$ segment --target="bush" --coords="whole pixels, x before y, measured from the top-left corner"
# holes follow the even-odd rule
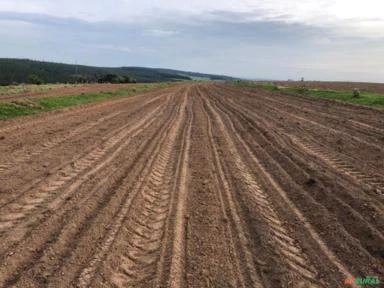
[[[136,81],[128,76],[124,75],[108,74],[98,79],[98,82],[101,83],[114,83],[112,84],[121,83],[135,83]]]
[[[30,74],[28,77],[28,82],[32,84],[40,85],[44,83],[43,82],[41,78],[36,74]]]
[[[310,90],[309,88],[305,87],[297,87],[299,88],[295,88],[295,92],[301,94],[309,94]]]
[[[358,98],[360,97],[360,90],[358,88],[354,88],[353,91],[353,97]]]

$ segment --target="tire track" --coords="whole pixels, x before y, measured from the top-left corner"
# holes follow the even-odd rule
[[[12,153],[12,160],[7,160],[0,165],[0,173],[3,173],[4,176],[9,174],[13,168],[17,168],[21,164],[50,150],[54,148],[58,145],[75,137],[81,135],[90,130],[94,128],[100,124],[112,119],[116,118],[120,115],[127,112],[125,110],[121,110],[102,117],[95,120],[82,125],[68,132],[64,135],[50,139],[49,139],[41,144],[39,142],[39,146],[33,149],[33,151],[23,150],[16,153]],[[150,100],[143,105],[141,105],[139,109],[141,109],[157,101],[162,96],[158,96]]]
[[[150,153],[147,148],[155,146],[154,139],[143,135],[127,141],[125,147],[125,151],[118,151],[106,161],[111,160],[104,172],[99,174],[104,177],[99,180],[88,179],[86,185],[79,190],[79,195],[67,202],[67,199],[53,211],[57,211],[49,217],[45,217],[44,222],[39,226],[42,235],[31,234],[13,247],[6,241],[8,250],[17,251],[2,259],[9,265],[0,267],[0,278],[7,287],[18,283],[18,287],[34,286],[32,279],[38,283],[57,283],[48,287],[70,286],[71,276],[78,271],[80,265],[84,265],[84,253],[93,253],[93,246],[89,247],[90,242],[95,246],[100,242],[94,237],[102,233],[108,233],[109,227],[113,221],[113,210],[118,210],[122,200],[126,198],[129,193],[127,189],[132,178],[137,177],[141,169],[137,170],[136,164],[142,155]],[[160,135],[164,129],[161,123],[154,120],[155,125],[150,130],[156,131],[154,135]],[[165,124],[169,124],[174,113],[167,113]],[[130,160],[122,165],[117,165],[120,160],[116,157],[120,155],[123,162],[126,157]],[[129,150],[130,144],[135,139],[133,150]],[[140,129],[145,134],[147,130]],[[24,255],[21,259],[18,255]],[[134,175],[131,176],[131,169]],[[136,144],[140,146],[135,148]]]
[[[16,173],[16,169],[15,170],[13,175],[11,170],[7,173],[0,174],[2,177],[4,174],[5,186],[10,193],[3,193],[0,202],[0,209],[20,198],[27,192],[37,187],[44,186],[44,181],[60,174],[63,174],[65,169],[68,170],[72,169],[75,162],[78,162],[87,157],[92,159],[91,153],[95,153],[95,150],[103,146],[110,137],[115,137],[130,125],[128,122],[127,124],[113,128],[102,137],[98,136],[97,141],[93,143],[82,143],[82,147],[77,151],[73,155],[69,154],[70,159],[54,159],[54,161],[58,163],[41,172],[38,168],[38,176],[26,178],[28,179],[23,181],[23,174],[20,174],[21,170]],[[152,105],[160,98],[157,97],[149,101],[142,105],[140,105],[129,114],[128,121],[132,121],[139,116],[139,113],[146,109],[152,108],[149,106]],[[23,165],[21,163],[15,167],[18,171],[21,168],[28,168],[25,162]],[[87,135],[86,134],[81,136],[82,142],[88,141]],[[99,122],[99,126],[103,127],[109,123],[105,124],[105,120],[104,122]],[[127,119],[124,116],[119,122],[123,121],[127,123]],[[113,118],[115,123],[118,120]],[[72,143],[70,142],[63,145]],[[40,153],[40,157],[43,157]],[[48,162],[52,160],[49,159]]]
[[[247,185],[247,192],[256,205],[259,213],[264,219],[270,230],[272,238],[278,254],[284,261],[287,269],[293,274],[295,279],[299,279],[297,283],[298,287],[322,287],[322,285],[316,280],[317,272],[295,240],[290,235],[288,231],[284,226],[268,197],[262,190],[256,179],[253,177],[251,172],[242,160],[238,151],[230,135],[217,111],[213,109],[210,103],[206,102],[207,106],[217,122],[219,124],[220,130],[227,142],[229,150],[234,160],[236,166],[235,168],[243,178],[243,182]],[[242,143],[247,152],[250,153],[248,146],[243,141]],[[236,137],[241,140],[239,135],[235,132]],[[250,157],[254,158],[252,153]],[[258,159],[252,159],[255,161]],[[231,127],[233,132],[233,127]]]
[[[326,146],[337,142],[339,135],[309,124],[287,115],[283,123],[274,107],[296,114],[281,102],[263,104],[263,98],[255,100],[223,90],[220,84],[184,84],[159,96],[152,103],[150,97],[138,98],[133,107],[124,107],[125,100],[115,105],[110,102],[84,109],[75,109],[58,117],[26,118],[24,123],[31,120],[69,121],[64,125],[47,124],[35,132],[17,131],[5,143],[18,142],[25,136],[31,156],[20,161],[28,153],[23,148],[13,152],[16,157],[1,174],[19,160],[21,166],[10,174],[11,180],[0,179],[10,187],[0,189],[0,287],[144,287],[220,287],[342,287],[344,278],[362,275],[382,275],[382,206],[383,186],[380,165],[370,162],[379,152],[371,145],[358,154],[361,143],[340,143],[340,150]],[[346,119],[333,115],[332,127],[369,142],[368,134],[379,134],[376,144],[380,143],[379,130],[372,131],[379,119],[367,114]],[[298,115],[326,126],[328,119],[326,115],[315,116],[315,111],[333,111],[331,106],[311,109],[311,113]],[[58,155],[46,155],[54,169],[44,176],[40,157],[47,152]],[[31,172],[20,180],[16,179],[30,163]],[[43,145],[38,143],[38,136],[50,134]],[[300,101],[293,99],[287,104],[299,106]],[[371,132],[359,133],[364,127]],[[373,126],[364,126],[364,119]],[[363,159],[370,151],[374,155]],[[345,129],[343,125],[357,125]]]
[[[226,196],[222,195],[221,190],[217,191],[223,212],[224,219],[231,219],[229,223],[233,223],[234,228],[230,227],[230,224],[227,225],[228,236],[230,234],[230,241],[234,251],[236,251],[234,242],[236,241],[234,235],[237,236],[240,243],[240,250],[236,258],[236,265],[239,272],[238,274],[240,277],[239,281],[243,287],[249,287],[248,284],[252,287],[263,287],[263,285],[256,267],[255,267],[252,253],[248,248],[250,245],[246,235],[244,232],[243,225],[236,210],[235,201],[232,195],[231,190],[220,162],[220,157],[214,140],[211,120],[206,110],[204,110],[208,125],[208,131],[211,151],[214,161],[212,170],[217,172],[217,176],[215,173],[215,187],[222,187]],[[228,207],[230,216],[227,215],[225,207]],[[223,200],[227,198],[227,203]],[[241,259],[246,262],[244,264]]]
[[[233,133],[252,161],[259,169],[270,184],[282,198],[286,204],[303,224],[311,236],[318,244],[323,253],[336,268],[347,278],[353,276],[340,260],[327,246],[320,236],[292,201],[288,197],[286,193],[266,170],[252,152],[250,148],[236,131],[231,120],[228,117],[229,124]],[[217,118],[223,132],[226,136],[227,139],[231,139],[229,133],[225,131],[224,124],[221,118]],[[287,249],[288,251],[283,253],[286,257],[290,252],[297,251],[301,251],[300,247],[294,246],[293,249]],[[283,238],[289,243],[288,246],[293,245],[290,241],[291,237],[285,238],[285,235],[280,233],[277,237],[284,235]],[[251,176],[245,176],[247,185],[255,185],[254,183],[250,182]],[[294,270],[294,272],[299,273],[299,276],[304,277],[303,280],[308,279],[304,273],[302,276],[300,271]],[[278,222],[277,222],[271,226],[275,228],[279,227],[276,223],[283,223],[277,218]],[[265,206],[265,199],[261,199],[261,207]],[[293,262],[292,264],[287,264],[293,269],[297,263]],[[216,113],[216,117],[220,117],[215,110],[211,110]],[[276,218],[271,218],[272,224]],[[308,283],[310,288],[313,283]],[[307,257],[303,256],[305,262]],[[296,259],[295,255],[292,259]],[[316,283],[316,279],[312,279]],[[350,286],[354,288],[358,286]],[[266,206],[270,208],[273,206]],[[309,272],[314,270],[310,269]],[[265,195],[267,199],[269,197]],[[303,252],[301,255],[305,255]]]
[[[164,148],[160,151],[151,172],[146,181],[148,184],[143,187],[141,193],[135,201],[135,205],[133,209],[132,214],[126,221],[125,225],[128,229],[130,237],[126,239],[127,245],[127,250],[120,258],[118,270],[112,272],[111,283],[118,287],[138,287],[142,285],[145,287],[153,287],[149,283],[156,270],[156,263],[159,259],[159,251],[161,245],[171,197],[169,183],[171,174],[166,171],[169,166],[173,144],[171,139],[171,143],[166,143]]]
[[[262,129],[254,128],[253,122],[257,126],[265,121],[256,117],[257,120],[250,120],[242,114],[241,110],[237,109],[226,117],[229,119],[235,119],[240,116],[246,124],[240,124],[239,131],[245,132],[243,139],[247,139],[249,147],[255,150],[251,151],[262,158],[262,164],[275,175],[280,169],[280,175],[276,176],[281,180],[279,185],[286,185],[291,190],[285,190],[290,193],[290,197],[302,204],[301,208],[308,213],[306,204],[303,205],[302,198],[305,194],[306,202],[310,203],[314,200],[324,207],[316,213],[328,214],[332,217],[324,217],[323,221],[334,221],[334,215],[338,216],[338,221],[323,225],[333,226],[333,223],[338,223],[332,228],[341,232],[337,234],[340,239],[334,243],[328,242],[336,251],[340,252],[341,249],[345,255],[349,254],[349,258],[345,264],[355,267],[354,264],[361,261],[362,267],[367,267],[368,271],[379,271],[377,259],[380,261],[382,247],[381,243],[383,238],[380,228],[382,225],[380,221],[382,213],[377,200],[367,204],[363,202],[367,195],[360,196],[361,191],[352,186],[353,192],[358,194],[351,198],[348,191],[327,190],[319,181],[313,188],[309,189],[307,184],[291,185],[289,182],[298,178],[306,179],[313,174],[306,175],[301,172],[289,164],[292,159],[303,159],[298,162],[299,167],[308,165],[304,162],[307,157],[301,158],[301,155],[294,155],[290,150],[285,148],[292,146],[292,142],[288,140],[285,144],[277,139],[265,142],[262,138],[269,134]],[[343,179],[343,185],[339,185],[337,189],[348,189],[350,183]],[[311,212],[306,216],[316,223],[317,229],[319,222],[311,217]],[[365,207],[370,207],[369,211],[361,210],[361,201]],[[327,241],[334,241],[333,235],[326,235]],[[273,151],[282,146],[280,156]],[[282,131],[276,131],[268,125],[264,123],[265,126],[281,135]],[[356,251],[360,251],[358,257],[352,261],[356,254]],[[322,166],[320,170],[329,169],[329,166]],[[321,234],[327,234],[321,229],[325,229],[320,224]],[[345,246],[339,243],[349,242],[349,246]],[[318,209],[315,204],[312,208]],[[286,173],[292,173],[292,177]],[[292,190],[299,190],[293,193]],[[257,139],[252,139],[257,135]],[[234,105],[231,101],[231,107]],[[280,178],[283,175],[284,180]],[[286,155],[290,155],[288,159]]]
[[[30,128],[38,127],[42,124],[45,124],[47,121],[46,114],[51,122],[56,121],[62,119],[64,120],[72,116],[76,117],[80,112],[91,113],[99,110],[104,111],[108,108],[119,107],[123,104],[132,104],[136,102],[142,101],[146,97],[155,93],[160,93],[159,97],[170,91],[177,89],[176,87],[169,87],[171,88],[158,89],[160,90],[142,93],[126,98],[108,100],[100,102],[91,103],[86,105],[66,108],[50,112],[46,112],[42,114],[38,115],[25,116],[24,118],[31,121],[21,121],[22,119],[6,120],[4,121],[5,125],[4,127],[0,127],[0,134],[9,133],[15,130],[21,130],[25,131],[25,129]]]
[[[358,137],[345,132],[334,128],[332,128],[320,123],[309,119],[304,117],[299,116],[272,106],[266,105],[264,106],[266,106],[273,110],[278,114],[283,114],[288,115],[288,116],[298,120],[301,122],[310,124],[315,127],[318,128],[322,129],[325,131],[331,131],[336,134],[342,135],[351,139],[357,142],[359,142],[366,146],[374,147],[379,150],[384,150],[384,148],[380,145],[373,143]]]
[[[63,171],[69,167],[74,168],[75,161],[76,162],[82,161],[83,158],[92,158],[90,154],[95,152],[96,148],[97,149],[103,148],[111,137],[117,139],[123,132],[124,134],[124,130],[131,126],[129,122],[119,127],[110,131],[102,137],[95,143],[87,146],[82,153],[76,154],[74,156],[70,161],[66,161],[49,169],[51,170],[45,175],[41,176],[37,176],[35,180],[28,182],[22,186],[18,186],[17,189],[18,191],[13,193],[10,195],[3,195],[8,197],[0,198],[0,209],[7,205],[11,203],[22,196],[26,192],[40,185],[43,185],[43,182],[48,178],[60,173],[64,173]],[[139,108],[132,113],[132,118],[138,117],[139,112],[143,111],[140,109],[148,109],[150,105],[156,101],[156,99],[149,101],[143,105],[139,106]],[[128,119],[128,121],[134,121],[134,119]]]
[[[310,142],[319,147],[326,146],[329,150],[333,150],[335,155],[339,155],[348,160],[349,163],[345,163],[345,165],[354,165],[353,169],[357,172],[362,169],[361,166],[361,160],[357,156],[362,147],[350,146],[344,149],[344,152],[340,152],[339,142],[328,142],[329,133],[317,135],[314,136],[313,131],[305,127],[304,128],[300,125],[296,125],[292,120],[292,126],[286,123],[283,125],[281,120],[282,118],[277,119],[273,117],[274,111],[269,109],[265,111],[260,108],[257,114],[251,107],[250,109],[248,102],[239,104],[229,98],[227,101],[231,103],[231,105],[238,107],[248,115],[252,115],[252,118],[257,120],[267,126],[271,129],[278,130],[279,134],[287,138],[294,135],[299,139],[306,138],[305,142]],[[370,159],[375,160],[375,155],[379,156],[377,150],[371,155],[369,155],[369,159],[362,159],[367,161],[363,162],[366,168],[373,172],[358,172],[363,174],[368,181],[376,182],[376,179],[382,177],[378,175],[375,176],[375,171],[379,167],[373,163],[377,162],[380,166],[379,161],[370,162]],[[374,182],[371,186],[377,186]],[[339,173],[343,170],[338,170]]]
[[[53,148],[59,144],[70,139],[87,131],[93,128],[99,124],[102,123],[119,115],[124,111],[120,111],[103,117],[72,130],[65,134],[64,136],[48,140],[36,149],[31,152],[27,151],[22,151],[12,158],[12,161],[8,160],[9,161],[3,162],[0,166],[0,173],[4,173],[6,170],[6,176],[10,172],[9,170],[18,165],[22,163],[27,161],[33,157],[37,156]]]
[[[29,222],[32,214],[43,205],[50,209],[54,209],[69,197],[81,186],[83,182],[95,175],[98,171],[117,156],[121,150],[128,146],[131,142],[125,140],[128,136],[131,140],[144,129],[152,124],[157,118],[153,116],[160,111],[161,105],[139,121],[134,126],[130,123],[123,126],[120,132],[108,139],[103,145],[98,147],[85,156],[78,159],[71,164],[63,168],[60,172],[45,179],[38,186],[3,206],[0,216],[0,233],[10,233],[12,228],[19,224],[23,224],[25,218],[29,216]],[[106,159],[103,158],[110,151],[114,152]],[[92,169],[84,174],[83,173],[92,167]],[[97,164],[100,160],[104,160],[101,163]],[[51,201],[47,205],[46,201]]]
[[[367,175],[361,171],[358,170],[349,164],[341,158],[322,149],[313,143],[306,142],[292,135],[289,136],[294,144],[298,146],[307,153],[319,158],[323,160],[329,166],[338,171],[341,171],[355,181],[368,185],[373,188],[380,196],[384,196],[384,183],[383,176],[373,175]]]
[[[363,123],[354,119],[347,119],[343,120],[339,117],[333,116],[338,113],[347,114],[348,118],[357,116],[362,118],[362,115],[356,113],[358,108],[360,113],[364,108],[371,112],[375,111],[375,108],[371,107],[354,107],[354,109],[347,109],[347,111],[339,106],[335,106],[335,103],[332,103],[332,108],[336,113],[324,112],[324,108],[328,110],[329,102],[325,102],[321,105],[321,99],[307,99],[309,98],[301,95],[292,95],[286,94],[282,95],[277,93],[280,97],[270,97],[266,98],[262,96],[264,100],[287,107],[291,109],[300,109],[299,112],[303,112],[308,116],[310,112],[314,117],[321,116],[321,120],[331,120],[325,123],[332,123],[334,120],[334,125],[344,127],[360,134],[364,134],[367,136],[383,136],[384,130],[365,123]],[[253,97],[260,97],[261,95],[254,92],[250,92],[241,90],[241,93]],[[221,85],[220,88],[232,91],[232,93],[240,92],[239,90],[225,89],[229,87]],[[286,101],[283,102],[278,100],[283,98],[291,100],[290,102]],[[277,95],[271,93],[273,96]],[[349,125],[346,125],[348,121]]]
[[[147,176],[141,179],[137,184],[131,193],[132,194],[123,205],[117,216],[108,234],[98,249],[98,251],[90,261],[88,266],[84,268],[79,277],[77,287],[89,287],[101,262],[111,248],[124,222],[128,223],[127,225],[131,233],[131,237],[125,240],[129,248],[125,255],[121,257],[121,264],[113,274],[111,281],[119,287],[135,287],[144,281],[151,281],[156,267],[156,263],[159,258],[158,252],[159,252],[170,201],[170,194],[169,189],[166,172],[171,156],[173,145],[182,122],[182,111],[186,104],[186,98],[180,109],[174,123],[168,126],[170,130],[164,134],[157,149],[153,154],[152,159],[148,159],[147,164],[146,171]],[[131,211],[133,204],[135,209]]]
[[[272,137],[272,140],[267,138],[268,131],[265,129],[271,130],[275,130],[275,127],[264,122],[266,121],[257,114],[242,106],[237,104],[229,99],[228,100],[231,106],[236,108],[234,113],[238,115],[246,121],[247,121],[247,127],[253,127],[260,135],[261,139],[266,138],[266,143],[263,139],[260,144],[266,152],[277,157],[276,152],[276,148],[281,147],[279,154],[286,158],[285,154],[291,155],[288,161],[297,160],[297,155],[293,156],[290,150],[287,150],[287,144],[292,145],[291,135],[279,129],[279,136],[285,135],[287,142],[277,138],[277,136]],[[339,207],[343,207],[349,215],[361,221],[360,230],[364,230],[369,236],[372,232],[383,240],[383,236],[380,232],[380,225],[376,224],[376,226],[371,224],[380,222],[372,218],[378,217],[374,214],[380,215],[382,208],[379,208],[380,203],[375,204],[377,201],[377,197],[369,196],[366,192],[364,196],[370,199],[372,203],[370,207],[373,209],[370,213],[362,213],[359,206],[355,202],[363,201],[361,196],[354,195],[356,189],[352,188],[353,190],[350,194],[349,190],[346,195],[353,200],[348,200],[350,204],[346,204],[345,193],[339,196],[332,193],[325,196],[322,200],[318,199],[319,203],[326,198],[332,199],[331,203],[339,203]],[[292,171],[293,174],[298,176],[299,171],[295,173],[292,165],[283,165],[284,170]],[[326,207],[334,212],[332,213],[341,214],[336,212],[335,212],[333,204]],[[250,123],[247,115],[250,115],[257,120]],[[306,171],[301,177],[310,178]],[[302,160],[299,160],[298,164],[294,164],[299,166],[303,165]],[[334,171],[340,175],[345,175],[339,170]],[[266,128],[260,128],[260,123],[262,123]],[[324,167],[328,170],[330,169],[328,164]],[[356,238],[358,233],[352,233]],[[340,220],[346,214],[342,214]],[[372,244],[368,244],[368,250]],[[301,149],[299,154],[303,154]],[[362,192],[358,191],[359,195]],[[351,233],[350,228],[347,227]],[[299,159],[303,159],[300,156]],[[342,219],[341,222],[345,222]]]
[[[330,131],[336,134],[342,135],[362,144],[369,147],[374,147],[379,150],[384,150],[382,146],[358,137],[344,131],[338,130],[340,129],[330,127],[316,121],[312,120],[307,117],[303,117],[284,110],[278,107],[277,105],[282,105],[288,106],[294,109],[298,109],[298,107],[277,101],[270,98],[263,97],[263,106],[267,107],[278,115],[287,115],[303,123],[309,124],[317,128],[319,128],[325,131]],[[236,90],[236,93],[241,93],[241,94],[253,97],[256,95],[254,94]],[[272,106],[266,103],[267,102],[274,104],[276,104]],[[344,126],[345,129],[349,127]],[[361,131],[357,131],[361,133]]]
[[[187,123],[187,129],[185,135],[185,140],[182,149],[183,153],[178,166],[179,176],[178,181],[177,200],[175,216],[173,242],[170,264],[170,269],[168,287],[184,287],[185,256],[186,228],[186,216],[187,204],[189,169],[188,167],[189,163],[189,158],[191,143],[191,132],[193,119],[193,115],[191,111],[187,111],[186,105],[186,101],[188,101],[188,95],[189,89],[184,96],[185,100],[185,104],[183,106],[182,113],[188,113],[190,117]]]
[[[4,127],[0,127],[0,134],[10,133],[16,130],[24,130],[28,128],[37,127],[41,124],[45,124],[47,120],[45,117],[35,119],[36,115],[31,116],[25,116],[31,118],[31,121],[24,121],[20,123],[20,119],[10,120],[4,121],[4,123],[9,124]],[[53,114],[48,116],[51,121],[56,121],[61,119],[61,118],[65,119],[66,117],[75,116],[79,111],[86,110],[82,107],[77,107],[77,109],[72,107],[67,110],[56,111],[52,112],[45,112],[47,113],[51,113]],[[100,106],[100,102],[87,107],[88,112],[96,110],[103,108],[105,110],[106,106],[103,102]],[[132,98],[126,98],[119,101],[120,102],[129,102],[133,100]],[[116,102],[110,102],[109,105],[116,105]]]

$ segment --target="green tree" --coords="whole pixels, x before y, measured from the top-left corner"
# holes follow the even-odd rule
[[[43,82],[41,78],[36,74],[30,74],[28,77],[28,82],[32,84],[41,85]]]

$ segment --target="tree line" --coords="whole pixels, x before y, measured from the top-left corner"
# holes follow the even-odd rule
[[[156,82],[182,80],[190,80],[189,77],[182,76],[175,74],[166,73],[149,68],[133,67],[109,68],[67,64],[37,61],[25,59],[0,59],[0,85],[7,85],[23,83],[43,84],[44,83],[123,83],[148,82]]]

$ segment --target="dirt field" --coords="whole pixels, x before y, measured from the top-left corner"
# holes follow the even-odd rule
[[[380,110],[270,92],[255,92],[246,88],[236,88],[222,83],[184,84],[131,97],[99,102],[87,106],[0,122],[0,287],[302,287],[348,287],[343,283],[347,277],[376,276],[384,283],[384,113]]]

